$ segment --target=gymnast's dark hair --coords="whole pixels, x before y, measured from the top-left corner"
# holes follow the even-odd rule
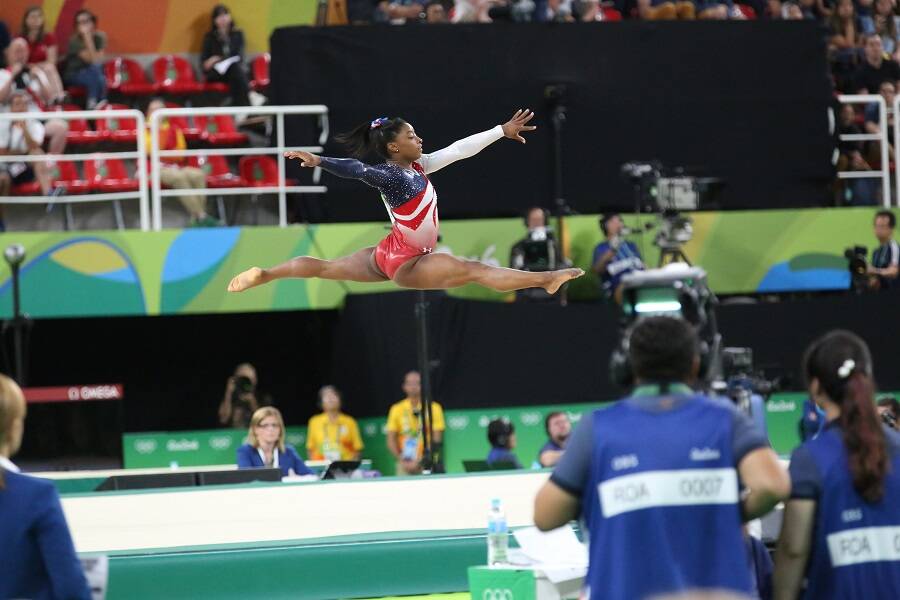
[[[406,121],[400,118],[387,119],[383,117],[361,125],[345,133],[338,135],[335,139],[347,147],[351,155],[357,158],[363,158],[373,153],[384,159],[390,158],[390,154],[387,148],[387,144],[395,140]]]
[[[854,487],[867,502],[878,502],[884,495],[884,479],[889,468],[888,451],[883,427],[876,409],[870,352],[865,342],[850,331],[834,330],[813,342],[805,353],[803,367],[808,382],[816,378],[828,398],[842,408],[839,421],[847,454]]]

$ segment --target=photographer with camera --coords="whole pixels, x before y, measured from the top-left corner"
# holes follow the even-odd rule
[[[527,230],[527,235],[513,246],[510,253],[510,268],[534,272],[554,271],[568,266],[562,255],[557,241],[548,225],[549,214],[545,209],[538,207],[532,207],[526,212],[525,223]],[[516,301],[529,302],[559,302],[563,295],[550,295],[542,288],[528,288],[516,291]]]
[[[639,251],[635,244],[623,238],[628,232],[619,213],[609,213],[600,218],[599,225],[607,240],[595,246],[591,270],[600,276],[602,297],[608,300],[613,300],[619,305],[622,301],[622,292],[620,288],[621,277],[628,273],[645,268]]]
[[[900,403],[893,395],[887,394],[878,397],[877,402],[877,410],[883,423],[894,430],[900,429],[900,423],[897,421],[900,420]]]
[[[628,349],[629,365],[637,384],[631,396],[606,409],[590,411],[583,416],[553,473],[535,499],[534,522],[543,531],[551,530],[581,516],[588,527],[589,563],[585,584],[593,598],[643,598],[658,594],[714,590],[750,594],[753,585],[741,523],[765,514],[790,493],[790,479],[762,433],[732,404],[692,391],[700,369],[700,343],[694,327],[687,320],[671,317],[649,317],[638,322],[631,334]]]
[[[880,246],[873,251],[871,263],[868,268],[869,284],[869,289],[885,291],[892,289],[895,284],[900,273],[900,244],[893,238],[896,225],[896,218],[893,212],[886,210],[882,210],[876,213],[874,220],[874,233],[879,242]]]
[[[236,367],[233,376],[228,378],[223,399],[218,410],[220,424],[233,428],[245,428],[249,426],[252,414],[263,404],[259,401],[256,390],[257,380],[256,368],[249,363],[242,363]]]

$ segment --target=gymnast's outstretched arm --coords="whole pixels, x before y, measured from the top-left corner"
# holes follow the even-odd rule
[[[523,109],[516,112],[508,122],[483,132],[475,134],[457,141],[445,148],[429,154],[423,154],[418,161],[426,173],[432,173],[456,161],[473,156],[492,143],[506,136],[525,144],[525,140],[521,137],[520,132],[533,130],[537,127],[526,125],[535,116],[529,109]]]

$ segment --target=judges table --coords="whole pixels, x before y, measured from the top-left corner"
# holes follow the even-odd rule
[[[542,471],[531,471],[382,479],[251,484],[65,495],[61,501],[79,553],[85,556],[101,554],[110,556],[109,598],[311,598],[366,597],[466,590],[467,567],[486,563],[484,531],[491,498],[501,498],[510,527],[531,525],[534,495],[549,473]]]

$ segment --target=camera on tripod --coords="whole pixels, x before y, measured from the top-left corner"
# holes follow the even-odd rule
[[[868,289],[868,271],[867,248],[863,246],[857,245],[844,249],[844,256],[848,261],[848,269],[850,273],[850,289],[859,293]]]

